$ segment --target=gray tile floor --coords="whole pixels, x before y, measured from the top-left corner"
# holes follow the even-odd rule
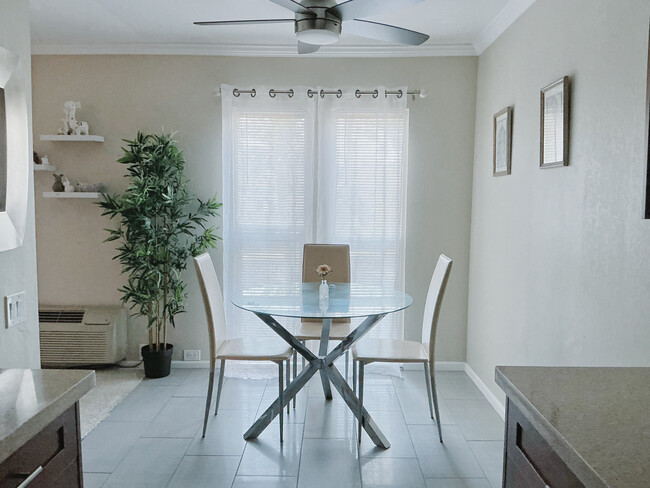
[[[403,371],[403,378],[367,374],[364,403],[392,444],[389,450],[377,449],[364,432],[359,448],[352,415],[336,393],[333,401],[325,402],[319,378],[315,377],[299,395],[296,408],[285,419],[284,443],[280,445],[278,419],[255,441],[246,442],[241,435],[277,396],[277,380],[249,380],[229,378],[225,382],[219,416],[211,416],[206,438],[202,440],[200,433],[208,376],[208,370],[176,369],[168,379],[145,380],[100,424],[82,442],[85,483],[87,488],[137,488],[226,487],[231,488],[362,487],[500,488],[503,445],[503,422],[467,376],[461,372],[436,372],[441,414],[444,444],[439,443],[436,427],[429,416],[423,374],[418,371]]]

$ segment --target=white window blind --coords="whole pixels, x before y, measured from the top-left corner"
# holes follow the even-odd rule
[[[399,106],[386,106],[372,99],[359,101],[349,109],[338,109],[335,101],[332,112],[320,116],[319,123],[329,126],[323,134],[331,134],[326,147],[321,153],[325,172],[333,175],[331,179],[323,175],[323,182],[330,181],[331,188],[320,201],[319,209],[329,214],[319,221],[325,232],[327,242],[349,243],[351,252],[351,278],[353,282],[368,286],[372,293],[385,289],[404,289],[404,260],[408,119],[408,110]],[[403,313],[389,314],[370,332],[370,337],[403,338]],[[387,104],[396,103],[389,100]]]
[[[223,96],[224,196],[224,288],[230,333],[234,336],[249,337],[274,335],[272,331],[251,313],[239,310],[229,302],[233,293],[257,294],[262,286],[276,285],[281,288],[300,285],[303,244],[309,242],[350,243],[352,281],[373,287],[404,289],[404,253],[408,124],[408,112],[403,101],[347,98],[311,99],[300,94],[302,90],[296,89],[296,97],[263,97],[269,90],[261,88],[254,99],[243,95],[238,98]],[[389,315],[381,321],[371,334],[384,337],[402,337],[402,313]],[[294,327],[297,323],[284,318],[281,323]],[[222,91],[225,95],[233,90],[225,86]]]

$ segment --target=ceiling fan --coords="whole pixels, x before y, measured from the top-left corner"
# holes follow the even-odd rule
[[[345,32],[362,37],[393,43],[412,45],[419,45],[430,39],[428,35],[400,27],[359,19],[381,13],[388,10],[418,3],[424,0],[348,0],[338,4],[333,0],[269,0],[294,12],[296,17],[292,19],[272,19],[194,22],[195,25],[210,26],[256,24],[294,23],[296,36],[298,40],[298,54],[307,54],[315,52],[323,45],[333,44],[339,40],[342,32],[342,24],[345,23]]]

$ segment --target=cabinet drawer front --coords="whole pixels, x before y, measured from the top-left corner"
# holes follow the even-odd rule
[[[512,463],[532,488],[584,488],[584,486],[569,469],[540,434],[513,403],[509,401],[508,412],[507,441],[507,464]]]
[[[539,476],[531,477],[531,473],[526,474],[517,467],[518,463],[508,456],[506,459],[505,477],[504,488],[545,488],[546,486]]]
[[[77,430],[77,419],[74,405],[52,422],[0,465],[0,488],[15,488],[31,474],[41,466],[43,470],[29,486],[39,486],[44,479],[53,479],[61,474],[69,465],[77,460],[78,455]]]

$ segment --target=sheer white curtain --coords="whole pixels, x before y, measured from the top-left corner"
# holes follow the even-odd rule
[[[301,278],[302,247],[305,242],[349,243],[351,248],[352,281],[378,287],[404,289],[404,264],[408,121],[406,87],[398,87],[405,95],[384,97],[384,87],[378,87],[378,98],[365,95],[357,99],[354,89],[343,89],[341,98],[332,95],[307,97],[307,87],[294,87],[294,97],[283,94],[269,97],[270,87],[256,87],[256,97],[245,94],[233,96],[233,87],[224,85],[222,89],[224,220],[224,294],[230,334],[237,336],[261,336],[274,334],[258,318],[233,306],[229,300],[235,292],[256,293],[261,285],[299,286]],[[402,313],[390,315],[380,322],[372,334],[384,337],[402,338]],[[296,322],[282,320],[292,328]]]
[[[312,239],[314,204],[315,104],[307,98],[306,89],[296,89],[293,98],[281,94],[271,99],[268,90],[258,89],[254,98],[247,94],[233,96],[233,87],[223,85],[222,90],[222,102],[224,218],[224,296],[230,336],[239,337],[270,336],[275,334],[254,315],[232,306],[231,297],[236,292],[257,293],[261,285],[299,285],[301,278],[302,248],[304,243]]]
[[[384,95],[386,87],[378,87],[376,99],[369,95],[355,96],[355,90],[344,90],[341,98],[330,96],[320,99],[318,111],[319,143],[317,241],[329,243],[349,243],[351,255],[351,281],[378,289],[404,289],[407,161],[408,157],[408,130],[407,87],[397,87],[404,94],[400,97]],[[403,335],[403,313],[389,314],[371,331],[370,336],[402,339]]]

